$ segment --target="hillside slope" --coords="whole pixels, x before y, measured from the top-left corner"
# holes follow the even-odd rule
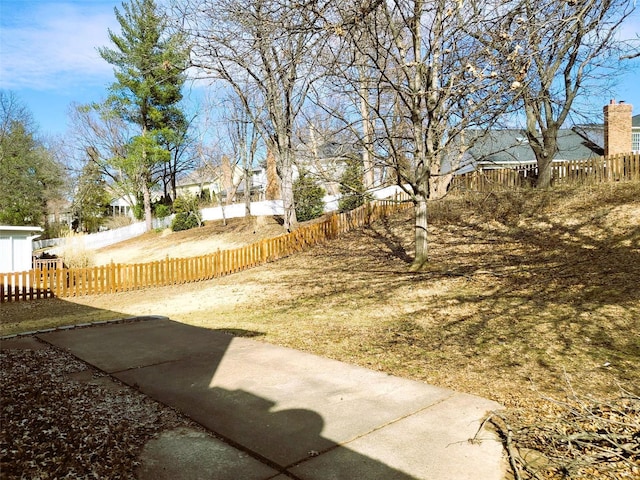
[[[640,429],[640,406],[612,406],[625,388],[628,402],[639,396],[640,344],[640,182],[576,188],[453,196],[430,205],[430,266],[422,272],[410,272],[413,227],[411,212],[381,221],[300,254],[244,272],[204,282],[111,295],[6,304],[0,310],[2,333],[129,315],[161,314],[182,322],[256,338],[429,383],[491,398],[506,406],[515,431],[525,436],[520,445],[545,449],[544,439],[555,432],[579,427],[560,424],[566,404],[574,406],[574,414],[595,400],[601,411],[619,412]],[[633,464],[640,461],[636,455],[591,471],[578,461],[571,478],[634,478]],[[544,475],[561,475],[563,467],[552,462]]]
[[[234,248],[255,242],[265,238],[270,238],[284,233],[282,226],[272,217],[257,217],[252,219],[238,218],[229,219],[225,226],[222,221],[206,222],[203,227],[184,231],[172,232],[169,228],[159,232],[150,232],[138,237],[97,250],[94,255],[95,265],[101,265],[111,263],[141,263],[162,260],[167,257],[178,258],[205,255],[219,250]]]

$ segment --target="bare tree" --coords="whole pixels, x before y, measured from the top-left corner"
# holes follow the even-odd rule
[[[183,29],[192,40],[192,63],[204,76],[226,82],[238,96],[248,113],[259,127],[267,146],[275,155],[280,176],[284,209],[284,228],[291,229],[296,223],[293,195],[293,168],[294,153],[293,138],[297,116],[305,101],[309,86],[313,80],[311,74],[316,57],[313,52],[322,36],[306,26],[316,24],[313,11],[296,8],[295,2],[286,0],[189,0],[175,5],[183,23]],[[263,109],[256,111],[256,103],[251,104],[248,98],[258,98]]]
[[[196,120],[196,115],[194,114],[187,118],[185,117],[182,124],[176,125],[173,130],[166,130],[161,138],[163,147],[169,152],[169,161],[162,163],[162,169],[161,178],[163,189],[163,196],[166,201],[176,200],[177,195],[176,186],[177,178],[182,174],[193,169],[197,161],[197,142],[195,137],[190,133]]]
[[[258,128],[237,97],[232,96],[225,104],[226,107],[224,116],[231,145],[230,146],[232,163],[241,167],[243,173],[242,178],[244,194],[245,213],[246,217],[251,217],[251,203],[252,179],[257,157],[258,149],[260,145],[261,139]]]
[[[621,45],[617,40],[615,34],[624,20],[632,12],[633,6],[628,0],[518,0],[511,2],[498,1],[494,6],[497,20],[493,27],[484,31],[483,42],[486,48],[491,50],[502,67],[501,74],[517,94],[524,112],[526,124],[523,130],[534,153],[538,164],[538,187],[548,187],[552,179],[551,164],[556,153],[558,132],[574,109],[576,100],[581,93],[594,93],[607,83],[606,67],[610,68],[609,77],[616,67]]]
[[[315,181],[320,183],[329,195],[335,195],[339,193],[340,181],[345,169],[347,161],[359,156],[361,149],[360,135],[353,132],[359,125],[349,125],[347,119],[349,112],[342,108],[341,102],[348,98],[343,96],[336,101],[332,100],[332,95],[328,95],[326,90],[315,92],[311,97],[313,104],[306,105],[302,112],[296,137],[296,167]],[[317,93],[318,97],[314,98]]]
[[[109,187],[113,193],[123,198],[133,208],[135,204],[135,196],[138,189],[137,179],[133,178],[126,169],[120,168],[111,159],[118,158],[125,158],[129,140],[135,133],[133,129],[117,115],[110,113],[109,108],[102,104],[100,105],[72,105],[70,109],[71,129],[73,138],[72,142],[76,151],[76,157],[83,159],[87,158],[98,165],[102,173],[109,181]]]
[[[393,169],[398,185],[408,193],[415,207],[415,256],[413,268],[420,268],[428,261],[427,240],[427,203],[429,199],[443,195],[451,178],[469,146],[478,135],[468,136],[467,132],[472,129],[489,129],[507,107],[508,88],[498,76],[485,51],[469,31],[482,30],[487,20],[486,15],[477,15],[466,3],[444,0],[390,0],[376,3],[362,22],[349,23],[353,10],[347,10],[341,27],[332,29],[350,48],[341,49],[335,74],[343,77],[345,89],[357,97],[364,127],[362,144],[375,155],[374,163]]]

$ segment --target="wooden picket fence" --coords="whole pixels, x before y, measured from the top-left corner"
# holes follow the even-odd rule
[[[595,183],[619,181],[640,180],[640,153],[631,153],[583,160],[556,162],[552,163],[552,176],[554,184]],[[538,173],[537,165],[533,163],[511,168],[483,170],[457,176],[452,181],[450,190],[468,190],[484,192],[496,190],[504,190],[532,185]]]
[[[168,258],[164,260],[137,264],[114,264],[85,268],[61,268],[59,264],[44,264],[43,268],[22,272],[0,274],[0,302],[114,293],[161,286],[175,285],[206,280],[234,273],[291,255],[336,237],[350,230],[358,228],[403,209],[413,207],[401,195],[392,200],[374,201],[344,214],[335,214],[320,222],[305,225],[290,233],[234,249],[219,251],[204,256],[185,258]]]
[[[113,264],[87,268],[72,269],[66,268],[58,261],[37,263],[37,268],[24,272],[0,273],[0,302],[123,292],[145,288],[180,284],[206,280],[234,273],[291,255],[336,237],[350,230],[358,228],[405,208],[410,208],[414,205],[404,196],[396,196],[393,200],[375,201],[346,213],[332,215],[323,221],[303,226],[290,233],[234,249],[219,251],[205,256],[186,258],[170,258],[160,261],[136,264]],[[635,153],[553,164],[553,178],[555,183],[602,182],[640,180],[640,154]],[[486,170],[457,176],[452,180],[451,191],[488,191],[521,187],[531,184],[537,173],[537,166],[533,164],[511,169]]]
[[[50,269],[54,269],[63,268],[64,264],[62,258],[49,258],[41,259],[34,256],[32,259],[32,265],[33,269],[39,270]]]

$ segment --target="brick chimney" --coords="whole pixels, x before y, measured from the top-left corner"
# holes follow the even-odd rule
[[[235,193],[233,173],[230,157],[224,154],[221,159],[222,185],[225,192],[226,198],[225,204],[230,205],[234,200]]]
[[[605,156],[623,153],[630,153],[632,150],[632,105],[622,102],[618,103],[612,99],[609,104],[604,106],[603,110],[604,116],[604,152]]]
[[[265,196],[267,200],[275,200],[281,198],[280,179],[277,172],[276,160],[272,150],[268,146],[267,150],[266,169],[267,182]]]

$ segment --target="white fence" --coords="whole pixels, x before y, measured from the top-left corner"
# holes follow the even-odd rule
[[[138,222],[133,224],[115,229],[95,233],[82,236],[84,246],[89,249],[97,249],[117,243],[143,234],[146,230],[145,222]],[[56,253],[56,247],[64,242],[64,238],[55,238],[57,239],[37,240],[33,242],[33,250],[46,249],[51,253]],[[153,228],[164,228],[171,225],[173,215],[162,219],[153,219]]]
[[[219,220],[225,218],[237,218],[245,216],[245,203],[239,203],[221,207],[220,206],[201,209],[201,212],[203,221]],[[265,216],[284,215],[283,200],[272,200],[270,201],[252,202],[250,208],[252,216]]]
[[[138,222],[131,225],[101,232],[86,235],[82,237],[84,247],[91,250],[102,248],[132,238],[142,235],[146,231],[145,222]],[[223,207],[215,207],[202,209],[203,221],[219,220],[225,218],[236,218],[245,216],[245,204],[234,204]],[[254,202],[251,205],[251,215],[256,216],[265,216],[282,215],[284,211],[282,200]],[[57,239],[37,240],[33,242],[34,250],[46,249],[51,253],[57,254],[56,247],[63,243],[64,239],[56,238]],[[153,229],[166,228],[171,225],[174,215],[161,219],[153,219]]]
[[[84,247],[93,250],[108,246],[144,234],[146,229],[144,221],[107,231],[82,236]],[[201,210],[202,220],[207,221],[244,217],[246,208],[244,202],[230,205],[205,208]],[[267,200],[269,201],[252,202],[250,208],[252,216],[265,216],[284,215],[283,200]],[[56,253],[56,247],[62,243],[64,239],[56,239],[38,240],[33,242],[34,250],[46,249],[51,253]],[[371,192],[375,199],[379,199],[391,197],[398,191],[400,187],[390,187]],[[330,212],[338,210],[338,204],[339,196],[327,196],[324,198],[325,204],[325,212]],[[165,228],[170,226],[174,216],[172,215],[162,219],[153,219],[153,229]]]

